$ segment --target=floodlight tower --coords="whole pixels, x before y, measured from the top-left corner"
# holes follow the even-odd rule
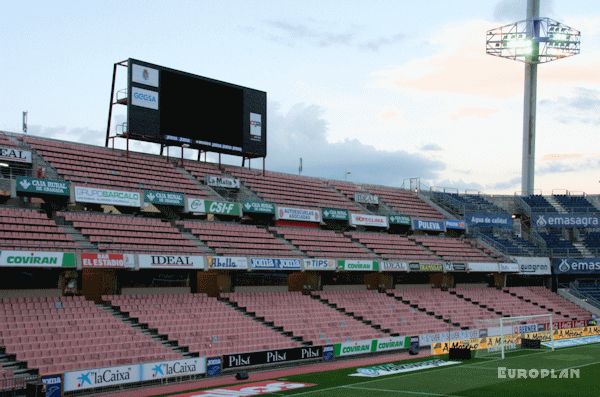
[[[533,194],[534,188],[535,134],[536,122],[537,66],[536,65],[579,54],[580,50],[580,32],[557,21],[547,18],[539,18],[539,0],[527,0],[527,19],[487,31],[486,44],[486,54],[524,62],[525,64],[524,104],[523,121],[522,184],[522,195],[528,195]]]

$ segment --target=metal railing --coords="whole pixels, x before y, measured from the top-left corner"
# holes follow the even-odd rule
[[[589,304],[598,308],[600,308],[600,301],[591,296],[588,295],[580,291],[573,281],[567,285],[566,286],[569,292],[570,293],[577,298],[582,300]],[[565,285],[561,285],[564,287],[565,287]]]

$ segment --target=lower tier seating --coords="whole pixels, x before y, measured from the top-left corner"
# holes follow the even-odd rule
[[[335,343],[351,340],[369,339],[389,336],[363,323],[300,292],[242,292],[238,293],[225,294],[226,297],[248,311],[253,312],[287,331],[293,332],[294,336],[302,337],[305,341],[309,341],[316,345]]]
[[[410,305],[403,303],[388,295],[371,290],[355,291],[345,291],[337,290],[335,291],[323,291],[315,292],[315,294],[345,310],[381,326],[383,329],[387,329],[393,333],[403,336],[438,332],[448,328],[448,324],[443,321],[411,307]]]
[[[62,372],[72,370],[102,367],[181,358],[181,355],[144,334],[100,307],[82,297],[22,297],[18,298],[3,298],[0,302],[0,345],[5,347],[7,354],[16,354],[16,359],[27,363],[28,368],[39,369],[41,374]]]
[[[129,295],[107,296],[102,298],[124,312],[164,334],[171,340],[177,341],[180,346],[187,346],[191,352],[196,352],[203,356],[211,356],[283,348],[297,347],[302,345],[297,342],[223,303],[204,294],[167,294],[163,295]]]

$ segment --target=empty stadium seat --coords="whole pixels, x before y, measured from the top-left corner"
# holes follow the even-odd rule
[[[429,252],[421,246],[415,243],[415,241],[405,236],[384,233],[368,232],[349,232],[345,235],[357,240],[381,257],[385,259],[396,259],[413,260],[432,261],[439,260],[439,257]]]
[[[58,373],[65,371],[181,358],[180,354],[173,351],[94,304],[82,297],[26,297],[24,298],[1,298],[0,303],[0,345],[5,346],[7,353],[16,355],[16,359],[27,363],[28,368],[39,369],[41,374]]]
[[[78,144],[28,136],[23,139],[29,144],[47,161],[67,180],[80,184],[90,184],[107,188],[148,189],[179,192],[201,197],[211,196],[210,192],[202,188],[198,183],[187,177],[165,158],[137,152],[112,149],[90,145]]]
[[[77,251],[81,250],[80,245],[68,234],[52,220],[47,217],[45,213],[28,209],[5,207],[0,207],[0,250],[23,250],[28,251],[33,250],[56,251]]]
[[[218,255],[241,256],[253,256],[284,257],[299,256],[287,245],[278,239],[266,229],[251,225],[242,225],[234,223],[215,222],[195,221],[187,220],[178,222],[184,229],[188,230],[210,248],[214,250]]]
[[[292,332],[295,336],[299,336],[315,345],[319,345],[347,341],[385,337],[385,334],[310,297],[299,292],[242,292],[238,293],[223,294],[229,299],[250,312],[262,317],[287,331]]]
[[[323,230],[303,228],[294,228],[278,227],[270,229],[275,233],[282,236],[310,257],[321,258],[340,258],[373,259],[377,256],[355,243],[343,234],[328,230]]]
[[[496,262],[502,259],[500,255],[489,250],[485,251],[473,245],[475,241],[454,238],[425,236],[416,236],[411,238],[418,243],[423,245],[446,261],[473,262]]]
[[[210,356],[248,352],[282,348],[298,347],[300,344],[236,310],[226,304],[204,294],[164,294],[160,295],[134,295],[104,296],[103,299],[110,302],[113,306],[155,329],[161,334],[167,335],[170,340],[178,341],[179,346],[187,346],[191,352],[196,352],[203,356]]]
[[[203,252],[192,241],[183,236],[179,230],[175,228],[167,221],[126,215],[114,215],[91,212],[58,212],[57,216],[64,217],[65,221],[72,222],[73,226],[97,246],[98,250],[104,252],[156,253],[170,253],[197,254]]]

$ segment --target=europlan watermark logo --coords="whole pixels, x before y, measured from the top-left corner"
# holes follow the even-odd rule
[[[540,369],[532,368],[528,369],[516,368],[497,367],[498,374],[497,372],[498,379],[542,379],[546,378],[553,379],[580,379],[580,368],[550,369],[542,368]]]

